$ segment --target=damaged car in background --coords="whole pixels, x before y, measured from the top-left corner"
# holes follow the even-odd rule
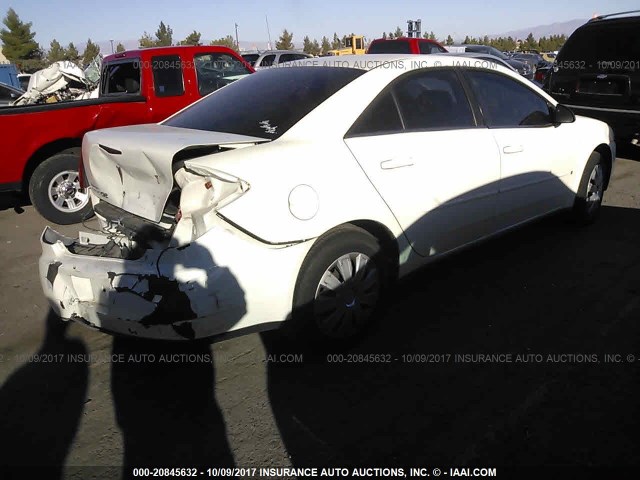
[[[47,104],[72,100],[80,100],[98,97],[98,90],[102,57],[97,55],[84,71],[72,61],[61,61],[55,62],[48,67],[36,72],[31,76],[25,93],[13,102],[14,106],[37,104]]]
[[[301,339],[315,339],[325,343],[357,338],[372,323],[387,287],[396,279],[451,252],[553,212],[567,209],[580,224],[595,221],[612,170],[615,148],[610,127],[599,121],[577,116],[515,72],[499,65],[488,68],[464,66],[465,57],[435,56],[418,63],[406,55],[372,55],[363,63],[360,56],[341,56],[338,61],[300,61],[294,68],[262,70],[215,92],[158,124],[113,128],[86,133],[82,146],[84,173],[100,227],[71,239],[47,227],[41,237],[42,253],[39,264],[42,288],[53,309],[61,316],[109,332],[140,337],[175,340],[196,339],[283,325]],[[549,146],[550,155],[538,155],[540,142]]]

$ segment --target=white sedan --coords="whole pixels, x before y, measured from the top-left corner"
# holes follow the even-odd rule
[[[84,171],[101,231],[81,232],[76,240],[46,228],[41,237],[40,273],[43,290],[58,315],[109,332],[143,337],[184,340],[266,329],[284,324],[300,334],[325,341],[348,339],[361,334],[371,322],[388,283],[447,254],[550,213],[565,209],[583,224],[596,219],[616,155],[612,132],[605,123],[576,115],[514,72],[490,62],[483,68],[464,57],[372,55],[311,59],[291,67],[265,70],[228,85],[158,124],[105,129],[85,134],[82,149]]]

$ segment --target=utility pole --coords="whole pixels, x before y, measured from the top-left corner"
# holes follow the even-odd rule
[[[110,40],[111,46],[112,55],[114,53],[114,49],[113,44],[114,40]]]
[[[238,38],[238,25],[239,24],[235,23],[235,31],[236,41],[236,45],[239,52],[240,48]]]
[[[268,22],[268,18],[265,14],[266,23],[268,34],[269,41],[268,48],[270,50],[272,49],[272,45],[271,40],[269,26]]]

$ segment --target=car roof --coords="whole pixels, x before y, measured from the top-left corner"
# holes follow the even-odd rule
[[[453,53],[449,54],[440,53],[436,54],[425,55],[405,54],[376,54],[332,56],[305,59],[288,62],[289,67],[305,66],[322,67],[333,67],[354,68],[368,71],[380,67],[387,68],[396,64],[401,68],[409,70],[408,66],[414,68],[448,66],[454,66],[466,61],[470,58],[466,53],[462,55]],[[500,68],[507,68],[500,65]]]
[[[400,40],[403,41],[409,40],[414,41],[421,42],[434,43],[438,44],[440,43],[436,40],[429,39],[425,38],[413,37],[406,37],[402,36],[404,37],[388,38],[380,38],[372,40],[371,43],[378,42],[391,42]]]
[[[305,54],[307,54],[305,52],[298,50],[292,50],[283,49],[279,50],[267,50],[259,53],[263,54],[269,54],[286,53]]]
[[[127,50],[123,52],[114,53],[104,57],[103,62],[111,61],[122,58],[148,57],[154,54],[169,55],[174,55],[186,50],[190,50],[196,53],[229,53],[235,56],[239,56],[237,52],[225,46],[221,45],[198,46],[180,45],[174,46],[162,46]]]

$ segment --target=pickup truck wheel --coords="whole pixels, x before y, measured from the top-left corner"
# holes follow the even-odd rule
[[[78,223],[92,215],[92,208],[87,190],[80,188],[78,169],[79,159],[78,155],[67,153],[62,153],[53,156],[41,163],[34,171],[29,184],[29,195],[32,203],[38,212],[46,219],[54,223],[64,225]]]

